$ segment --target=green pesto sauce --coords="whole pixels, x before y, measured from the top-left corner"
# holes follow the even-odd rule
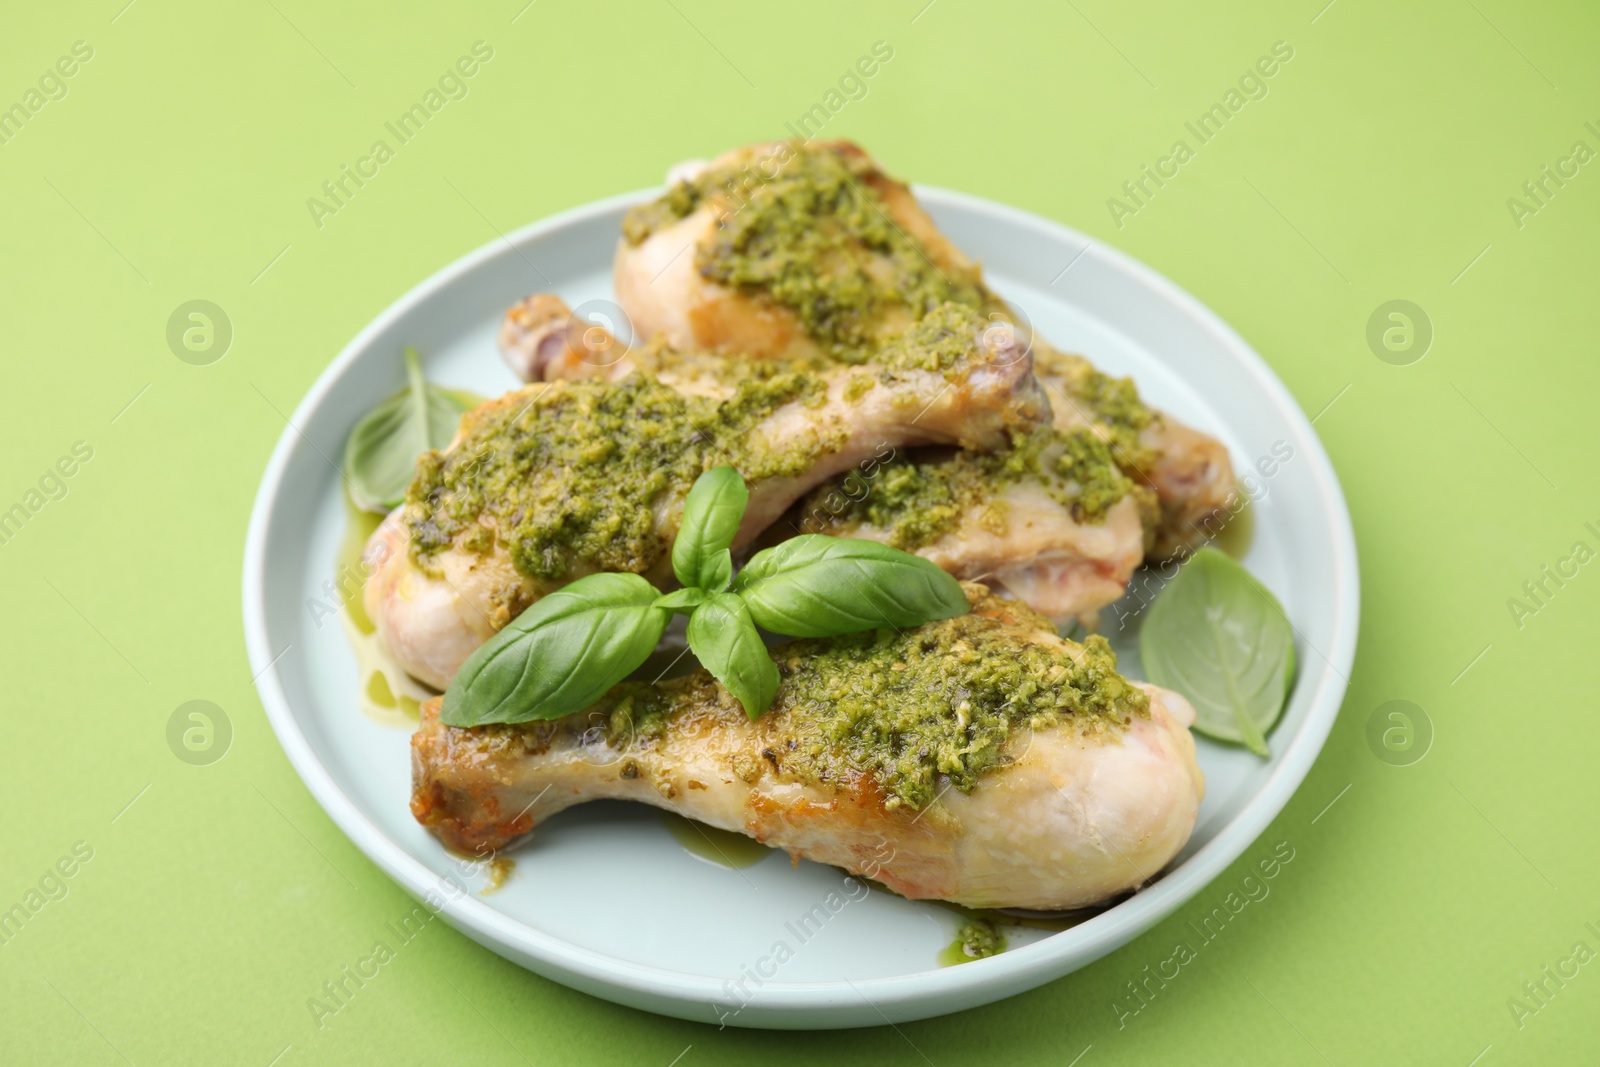
[[[1014,433],[1011,448],[992,453],[958,452],[931,458],[919,453],[900,457],[876,468],[870,476],[853,471],[817,489],[800,505],[805,530],[845,536],[865,524],[887,533],[886,543],[909,552],[925,546],[955,529],[964,517],[976,509],[984,526],[997,532],[1005,531],[1007,518],[1002,497],[1006,489],[1028,477],[1035,480],[1080,523],[1101,523],[1109,509],[1131,491],[1134,485],[1119,469],[1106,442],[1086,427],[1066,433],[1047,426],[1026,434]]]
[[[955,382],[969,376],[977,368],[1008,355],[990,351],[986,334],[992,322],[983,312],[949,301],[930,310],[922,319],[874,347],[866,359],[849,369],[843,393],[844,399],[854,403],[876,386],[902,380],[911,372],[935,373]],[[840,362],[824,356],[795,359],[771,360],[731,359],[725,356],[678,351],[659,346],[643,349],[632,357],[639,373],[649,376],[671,374],[697,380],[712,380],[726,387],[735,387],[754,374],[770,376],[781,373],[825,375],[840,368]]]
[[[1107,443],[1093,433],[1079,430],[1068,433],[1052,432],[1061,448],[1040,462],[1055,477],[1047,482],[1052,497],[1069,508],[1075,521],[1095,523],[1102,521],[1108,510],[1132,489],[1132,483],[1116,464]]]
[[[1140,434],[1159,416],[1140,399],[1132,378],[1115,378],[1097,370],[1084,358],[1044,350],[1036,353],[1036,368],[1039,376],[1056,387],[1048,390],[1052,406],[1068,405],[1083,418],[1096,425],[1112,447],[1114,457],[1125,471],[1145,471],[1154,464],[1156,453],[1141,443]]]
[[[676,704],[667,687],[636,681],[625,681],[611,688],[603,697],[587,710],[562,719],[530,721],[516,724],[492,723],[470,728],[474,746],[486,757],[505,758],[544,754],[563,733],[598,731],[609,745],[621,751],[633,743],[660,738]]]
[[[450,451],[424,453],[406,500],[413,558],[426,569],[433,555],[449,546],[482,553],[503,544],[517,571],[533,580],[558,581],[575,569],[643,573],[661,561],[670,550],[671,530],[662,530],[656,510],[664,495],[682,496],[706,468],[729,462],[750,480],[804,472],[828,444],[826,431],[770,449],[755,449],[748,441],[750,429],[784,403],[813,399],[823,388],[819,378],[777,366],[749,367],[729,399],[685,396],[642,375],[617,383],[583,380],[530,387],[469,412],[463,419],[460,439]]]
[[[677,185],[658,200],[631,210],[624,221],[624,236],[633,245],[712,200],[722,212],[715,234],[697,250],[696,267],[707,280],[760,293],[795,312],[809,335],[839,358],[856,361],[866,358],[884,312],[903,308],[915,321],[947,301],[979,309],[994,305],[976,267],[935,266],[926,249],[892,221],[875,181],[882,181],[870,160],[792,141],[762,168],[716,167]],[[783,160],[770,179],[771,161]]]
[[[653,201],[630,208],[623,218],[622,231],[625,240],[636,247],[656,231],[667,227],[691,214],[704,198],[708,185],[705,175],[694,181],[682,181],[674,185],[662,196]]]
[[[938,960],[942,965],[949,966],[989,957],[1004,951],[1007,946],[1006,939],[994,922],[982,919],[964,922],[958,930],[954,941],[939,954]]]
[[[1148,711],[1148,697],[1116,672],[1114,654],[1103,637],[1091,636],[1082,647],[1018,641],[1017,628],[982,615],[971,614],[901,632],[887,629],[830,639],[792,642],[772,649],[782,680],[776,701],[766,718],[772,739],[767,756],[778,769],[812,782],[845,784],[861,774],[872,776],[886,797],[885,807],[921,809],[934,799],[943,775],[954,788],[970,793],[982,775],[1008,762],[1007,742],[1021,732],[1071,723],[1081,729],[1118,728]],[[1034,614],[1019,605],[1006,605],[1011,615],[1030,619]],[[1054,629],[1039,615],[1039,629]]]
[[[920,320],[904,332],[889,339],[863,355],[863,359],[885,373],[906,370],[914,370],[940,373],[950,377],[970,370],[974,361],[987,361],[991,354],[983,347],[984,333],[990,322],[982,312],[966,305],[951,301],[929,308]]]
[[[639,681],[625,681],[612,688],[588,714],[602,727],[608,745],[619,750],[639,741],[657,739],[664,733],[668,719],[674,705],[666,690],[653,684]]]

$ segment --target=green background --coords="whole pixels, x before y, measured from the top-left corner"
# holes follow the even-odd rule
[[[94,855],[0,952],[0,1040],[6,1062],[117,1063],[793,1063],[1438,1063],[1591,1063],[1600,1008],[1600,963],[1586,966],[1518,1022],[1506,1002],[1600,923],[1596,708],[1600,564],[1588,563],[1518,626],[1506,602],[1581,539],[1600,549],[1593,400],[1600,164],[1585,166],[1519,227],[1506,201],[1600,126],[1599,10],[1590,5],[1454,0],[1399,6],[1357,0],[1231,3],[1222,7],[905,0],[759,8],[714,0],[652,0],[620,6],[549,0],[333,9],[301,0],[99,2],[19,7],[0,40],[0,106],[19,99],[79,39],[95,54],[1,151],[5,391],[0,510],[19,502],[80,439],[94,454],[0,551],[7,747],[0,909],[19,901],[80,840]],[[394,298],[447,262],[530,219],[657,181],[668,163],[781,133],[880,39],[895,55],[825,130],[860,140],[898,174],[1008,202],[1087,230],[1152,265],[1209,304],[1257,347],[1312,416],[1342,478],[1360,543],[1362,639],[1342,716],[1296,798],[1237,866],[1166,923],[1095,966],[999,1005],[897,1029],[787,1035],[717,1029],[619,1008],[530,975],[435,923],[324,1030],[315,1028],[305,1001],[411,905],[325,818],[280,752],[254,692],[240,627],[239,575],[248,508],[284,418],[335,353]],[[304,203],[480,38],[495,54],[454,102],[320,230]],[[1136,215],[1116,226],[1105,203],[1281,39],[1294,59]],[[1124,1029],[1111,1003],[1281,840],[1296,859]],[[1436,333],[1425,359],[1403,367],[1379,360],[1366,342],[1368,316],[1394,298],[1423,307]],[[194,367],[168,350],[167,317],[197,297],[224,307],[236,335],[223,360]],[[208,767],[175,759],[165,729],[175,707],[211,700],[232,720],[232,749]],[[1393,698],[1420,706],[1435,735],[1424,759],[1397,767],[1368,742],[1368,717]]]

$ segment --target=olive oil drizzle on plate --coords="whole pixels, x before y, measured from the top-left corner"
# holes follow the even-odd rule
[[[420,717],[420,702],[434,695],[433,691],[412,679],[392,658],[377,635],[375,626],[366,614],[363,597],[366,569],[361,558],[367,541],[383,520],[382,516],[359,509],[345,492],[344,497],[347,521],[346,530],[335,560],[333,582],[340,604],[340,621],[357,663],[359,681],[357,700],[364,714],[381,725],[409,729],[414,728]]]
[[[1242,502],[1240,510],[1232,515],[1215,539],[1215,545],[1235,560],[1242,560],[1247,553],[1253,541],[1256,525],[1254,507],[1247,496]]]
[[[661,822],[677,842],[690,854],[707,863],[731,869],[740,869],[752,866],[776,851],[743,834],[712,827],[669,811],[658,811]]]

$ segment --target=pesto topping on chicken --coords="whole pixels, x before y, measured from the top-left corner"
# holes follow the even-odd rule
[[[658,200],[632,209],[624,220],[623,235],[632,245],[710,202],[720,211],[717,229],[696,251],[696,266],[705,279],[763,295],[796,313],[808,334],[836,357],[853,361],[864,359],[887,314],[896,314],[913,321],[951,300],[978,310],[996,305],[976,267],[937,266],[924,246],[893,221],[880,186],[890,184],[867,157],[828,146],[789,141],[755,165],[711,167],[694,178],[677,184]]]
[[[1056,352],[1041,346],[1035,353],[1037,375],[1046,383],[1050,401],[1057,414],[1057,422],[1085,422],[1096,427],[1099,434],[1107,441],[1118,464],[1129,473],[1148,470],[1155,462],[1155,451],[1141,443],[1141,433],[1161,416],[1143,402],[1131,378],[1116,378],[1098,371],[1083,357]]]
[[[876,781],[890,809],[904,805],[920,810],[936,796],[943,775],[955,789],[971,793],[983,775],[1017,757],[1007,743],[1027,731],[1067,725],[1086,730],[1119,728],[1148,711],[1148,696],[1117,673],[1115,655],[1103,637],[1091,635],[1085,643],[1019,640],[1017,627],[976,612],[901,632],[885,629],[832,639],[793,642],[772,648],[782,679],[773,710],[761,720],[768,732],[767,757],[779,770],[812,782],[845,784],[864,773]],[[1048,620],[1019,605],[1005,604],[1008,614],[1035,622],[1043,634],[1055,633]]]
[[[1030,478],[1080,523],[1101,523],[1112,506],[1133,490],[1133,483],[1120,471],[1106,442],[1087,427],[1065,433],[1048,426],[1029,433],[1015,433],[1011,448],[992,453],[927,450],[905,454],[877,467],[870,478],[853,471],[815,490],[799,505],[806,531],[846,536],[865,525],[887,534],[886,544],[912,552],[955,530],[964,518],[975,513],[984,527],[1003,533],[1008,522],[1003,496],[1009,487]]]
[[[1009,331],[990,331],[991,323],[982,312],[964,304],[951,301],[929,308],[922,318],[902,333],[893,336],[862,356],[864,361],[885,372],[919,370],[940,373],[950,377],[969,368],[974,358],[1004,362],[1024,358],[1021,353],[992,346],[1013,336]]]
[[[665,194],[655,200],[636,205],[625,213],[622,225],[623,238],[631,245],[637,246],[654,233],[686,217],[696,209],[708,193],[715,190],[715,184],[708,181],[714,172],[708,170],[696,179],[677,183],[671,186]]]
[[[1013,335],[1008,332],[990,329],[994,325],[983,313],[952,301],[931,309],[922,319],[873,348],[868,359],[849,368],[845,399],[857,400],[877,384],[905,380],[916,372],[934,373],[954,382],[970,374],[978,364],[1003,364],[1023,356],[999,346]],[[730,387],[740,384],[753,373],[768,375],[786,373],[822,376],[841,369],[841,361],[822,356],[795,359],[759,360],[681,351],[654,344],[629,355],[637,372],[646,376],[707,381]]]
[[[640,681],[624,681],[611,689],[589,709],[562,719],[525,721],[518,723],[486,723],[471,728],[474,746],[484,757],[507,758],[543,754],[565,734],[577,734],[591,740],[601,738],[614,750],[622,751],[637,743],[661,737],[673,706],[672,695],[667,688]]]
[[[748,367],[727,399],[682,395],[653,379],[637,376],[616,384],[585,379],[528,387],[484,405],[464,416],[458,440],[448,452],[424,452],[408,493],[405,517],[410,527],[413,558],[426,569],[433,554],[451,545],[482,554],[502,543],[519,573],[536,580],[552,581],[594,570],[643,573],[666,557],[672,532],[662,530],[656,509],[667,498],[684,494],[704,469],[732,463],[750,480],[804,472],[831,443],[826,429],[772,447],[752,446],[750,429],[783,404],[818,397],[825,383],[812,375],[770,365]]]

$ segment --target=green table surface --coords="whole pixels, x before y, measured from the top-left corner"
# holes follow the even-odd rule
[[[20,503],[27,518],[0,542],[6,735],[0,910],[23,904],[29,917],[0,942],[0,1060],[8,1063],[342,1063],[854,1064],[1594,1063],[1600,993],[1600,851],[1595,848],[1600,517],[1594,419],[1597,243],[1600,239],[1600,8],[1497,0],[1233,2],[1226,5],[901,1],[760,7],[717,0],[320,5],[300,0],[99,0],[15,6],[0,37],[0,107],[20,103],[0,144],[4,377],[0,511]],[[239,620],[242,541],[257,482],[290,411],[336,351],[397,296],[450,260],[532,219],[658,180],[669,163],[783,133],[815,105],[900,175],[1017,205],[1092,233],[1167,274],[1239,329],[1315,417],[1354,514],[1363,575],[1360,649],[1339,721],[1295,799],[1238,863],[1172,918],[1094,966],[998,1005],[896,1028],[798,1035],[722,1030],[611,1005],[538,978],[434,923],[345,1009],[319,1026],[306,1002],[410,903],[324,816],[281,753],[253,688]],[[493,56],[334,214],[307,205],[480,40]],[[1280,841],[1296,859],[1172,981],[1142,1002],[1127,992]],[[222,359],[194,366],[168,346],[168,317],[195,298],[222,307],[234,335]],[[233,732],[224,758],[201,766],[177,759],[167,723],[191,699],[220,706]],[[1392,299],[1422,308],[1416,333],[1369,345],[1369,319]],[[893,51],[872,77],[828,95],[877,41]],[[1389,700],[1411,701],[1412,735],[1368,726]],[[1185,125],[1232,101],[1226,125],[1202,142]],[[1144,164],[1177,173],[1131,199]],[[1162,164],[1182,139],[1190,159]]]

